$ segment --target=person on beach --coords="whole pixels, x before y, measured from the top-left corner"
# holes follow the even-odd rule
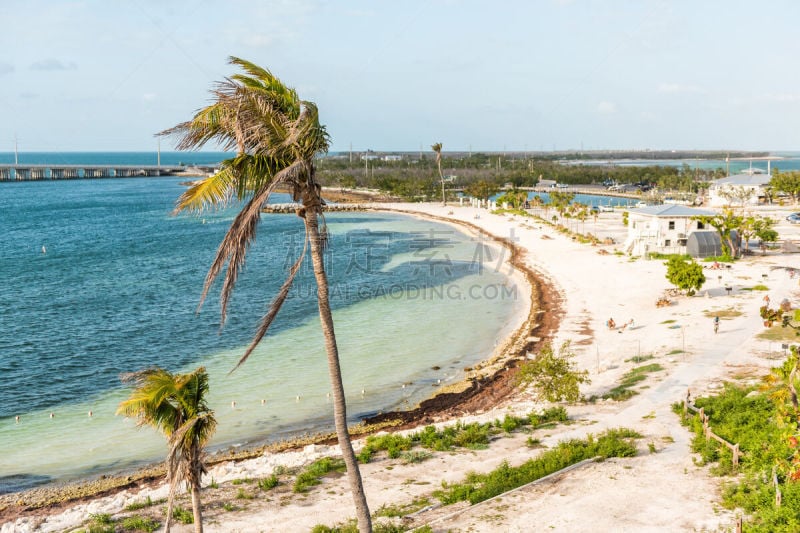
[[[609,318],[609,319],[606,324],[609,330],[614,330],[616,327],[616,325],[613,319],[614,318]]]
[[[719,320],[719,316],[715,316],[714,318],[713,325],[715,335],[718,332],[720,319]]]

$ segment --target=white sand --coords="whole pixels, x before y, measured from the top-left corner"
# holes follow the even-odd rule
[[[643,433],[638,457],[591,464],[476,507],[452,506],[422,513],[414,524],[432,522],[435,531],[714,531],[732,528],[736,515],[717,504],[720,480],[694,465],[688,445],[690,437],[669,408],[691,389],[694,396],[718,389],[723,381],[750,376],[753,380],[776,364],[781,345],[755,338],[764,329],[758,313],[765,292],[740,290],[763,282],[774,306],[785,297],[800,305],[798,278],[790,279],[783,267],[800,267],[798,255],[774,254],[739,260],[729,271],[706,270],[708,281],[697,297],[674,297],[672,306],[656,308],[655,301],[669,286],[662,261],[631,260],[613,253],[615,246],[585,246],[531,221],[471,208],[420,204],[386,206],[473,223],[500,237],[510,237],[512,228],[518,245],[527,251],[526,262],[561,291],[565,314],[557,334],[557,344],[570,339],[579,367],[589,370],[592,383],[584,387],[585,396],[607,392],[636,363],[625,360],[648,353],[667,370],[653,374],[639,387],[640,393],[627,401],[568,406],[570,417],[577,422],[535,434],[546,445],[624,425]],[[361,468],[371,510],[386,504],[408,504],[414,497],[428,495],[444,481],[459,481],[469,470],[486,471],[506,460],[515,465],[538,453],[525,446],[525,434],[496,440],[487,450],[436,454],[428,461],[411,465],[381,457]],[[355,515],[345,478],[327,479],[305,497],[259,499],[246,502],[246,511],[207,512],[206,531],[308,531],[317,524],[333,525]],[[91,512],[115,513],[134,500],[163,495],[164,488],[108,496],[46,518],[19,520],[2,526],[1,531],[58,531],[79,525]],[[270,475],[276,465],[301,465],[323,455],[336,453],[336,449],[316,446],[301,452],[270,455],[235,464],[216,466],[210,474],[217,482]],[[523,391],[489,412],[467,417],[466,421],[496,419],[508,412],[526,413],[541,406]],[[581,231],[625,240],[619,213],[601,213],[597,222],[587,221]],[[774,212],[782,238],[800,239],[800,227],[784,223],[788,208]],[[722,321],[718,335],[706,313],[725,309],[740,310],[740,316]],[[610,316],[620,325],[634,318],[635,328],[610,332],[604,324]],[[729,296],[724,289],[725,283],[735,288]],[[647,443],[653,443],[658,451],[650,454]],[[180,526],[174,531],[191,531],[191,526]],[[601,247],[612,253],[599,255]]]

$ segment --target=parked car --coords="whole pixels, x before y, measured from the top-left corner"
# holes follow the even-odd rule
[[[599,207],[599,211],[602,212],[612,212],[614,211],[614,207],[611,205],[600,205]]]
[[[786,220],[793,224],[800,224],[800,212],[796,213],[793,213],[788,216],[787,216]]]

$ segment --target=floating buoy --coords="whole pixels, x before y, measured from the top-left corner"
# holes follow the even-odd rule
[[[88,412],[88,417],[92,417],[93,415],[93,413],[90,409]]]

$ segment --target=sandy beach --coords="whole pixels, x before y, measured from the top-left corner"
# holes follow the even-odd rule
[[[719,389],[725,381],[754,382],[783,356],[780,344],[757,338],[764,329],[758,310],[765,293],[776,303],[787,297],[796,307],[800,301],[799,279],[789,277],[786,267],[798,267],[797,255],[773,253],[746,257],[725,270],[706,270],[707,282],[697,296],[671,296],[671,306],[656,307],[655,302],[670,286],[663,261],[636,259],[614,253],[616,245],[585,245],[531,219],[473,208],[432,204],[381,204],[379,208],[418,214],[473,227],[516,245],[522,261],[547,288],[549,301],[543,304],[544,316],[533,309],[520,314],[521,338],[496,340],[509,353],[538,345],[550,336],[555,346],[570,340],[579,367],[588,371],[592,382],[581,389],[585,397],[607,393],[643,355],[664,367],[636,387],[638,394],[625,402],[601,401],[566,406],[571,422],[535,433],[546,448],[562,440],[600,433],[606,428],[629,427],[643,434],[636,457],[589,464],[477,506],[451,505],[419,513],[405,523],[412,526],[430,525],[434,531],[714,531],[731,529],[738,515],[716,504],[721,481],[694,463],[689,448],[690,435],[669,408],[690,390],[694,397]],[[241,486],[233,480],[264,478],[278,467],[292,468],[338,452],[336,446],[312,445],[300,450],[264,455],[238,462],[225,462],[212,467],[203,484],[220,486],[204,491],[206,531],[237,532],[268,531],[308,531],[317,524],[332,526],[355,515],[344,477],[325,477],[322,485],[301,496],[285,489],[251,499],[235,497]],[[441,483],[461,480],[469,471],[488,471],[504,461],[517,465],[540,452],[525,445],[527,434],[514,434],[493,440],[487,449],[435,453],[426,461],[411,464],[381,455],[361,467],[371,511],[428,497]],[[0,527],[1,532],[72,531],[96,513],[120,514],[132,502],[165,497],[167,488],[159,482],[142,485],[74,504],[12,517]],[[457,419],[469,422],[494,420],[508,413],[523,414],[546,407],[527,391],[513,389],[509,379],[490,400],[462,404],[416,423],[451,424]],[[626,232],[619,213],[602,213],[575,229],[622,242]],[[776,217],[781,238],[800,240],[800,227],[785,223],[789,208],[758,211]],[[717,333],[713,333],[711,315],[718,311],[731,311]],[[634,319],[631,328],[608,330],[605,322],[611,317],[619,326]],[[757,284],[767,285],[767,292],[746,290]],[[175,531],[191,531],[193,526],[176,524]],[[362,439],[353,441],[357,451],[364,444]]]

